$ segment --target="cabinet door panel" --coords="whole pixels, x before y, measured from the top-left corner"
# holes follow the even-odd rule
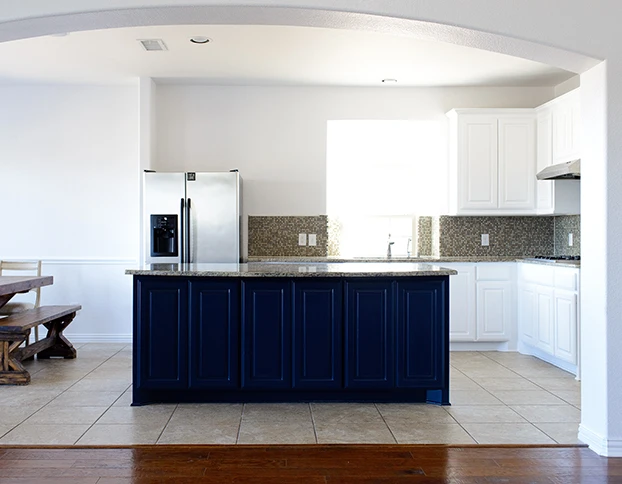
[[[511,304],[512,292],[512,283],[503,281],[485,281],[481,282],[477,282],[477,327],[478,341],[507,341],[510,337],[511,318],[512,308]]]
[[[458,128],[459,132],[458,141],[459,158],[458,173],[458,182],[460,187],[459,208],[468,210],[481,209],[495,209],[498,205],[497,179],[498,175],[497,130],[497,118],[490,116],[464,116],[459,119]]]
[[[236,388],[239,383],[239,344],[238,340],[239,330],[239,281],[211,281],[191,280],[190,285],[190,387],[195,388]]]
[[[243,350],[242,359],[243,363],[242,386],[248,388],[268,389],[275,388],[291,388],[291,290],[289,281],[244,281],[242,286],[244,303],[242,345]]]
[[[392,284],[388,282],[346,282],[346,368],[345,375],[347,388],[388,388],[393,386],[394,376],[393,347],[393,305]]]
[[[550,111],[546,111],[538,114],[537,121],[537,172],[553,164],[552,159],[552,116]],[[552,212],[554,208],[554,200],[553,196],[554,186],[554,182],[547,180],[536,180],[537,200],[537,209],[541,212]]]
[[[531,118],[500,118],[499,123],[499,209],[533,209],[535,205],[535,170],[536,162],[535,133],[535,120]]]
[[[188,387],[188,355],[187,344],[188,338],[187,311],[187,281],[172,281],[168,278],[153,279],[145,278],[137,280],[136,289],[138,298],[137,305],[137,314],[135,327],[137,344],[134,349],[137,353],[135,359],[140,367],[134,370],[138,388],[149,389],[180,389]]]
[[[575,293],[556,290],[555,295],[555,356],[573,364],[577,364],[577,297]]]
[[[450,277],[450,341],[468,341],[472,342],[476,341],[475,284],[475,266],[463,264],[447,264],[443,263],[442,266],[457,270],[458,274]]]
[[[341,388],[342,384],[342,286],[341,282],[322,282],[306,281],[294,283],[294,357],[293,384],[295,388]]]
[[[398,282],[397,289],[396,383],[398,387],[407,388],[438,386],[443,386],[444,376],[448,363],[442,358],[443,350],[447,344],[445,340],[448,307],[446,299],[447,295],[447,281],[434,281],[429,278],[421,278],[421,281],[411,282]]]
[[[552,355],[554,354],[554,292],[553,288],[539,286],[537,289],[537,337],[536,346]]]
[[[530,345],[535,345],[537,340],[536,337],[536,326],[535,328],[537,309],[537,294],[535,286],[531,284],[522,283],[519,289],[518,304],[518,318],[520,337],[521,341]]]

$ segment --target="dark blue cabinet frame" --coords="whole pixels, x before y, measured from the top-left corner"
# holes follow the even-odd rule
[[[404,401],[449,404],[449,276],[384,278],[222,278],[134,276],[134,368],[133,405],[160,402],[271,401]]]

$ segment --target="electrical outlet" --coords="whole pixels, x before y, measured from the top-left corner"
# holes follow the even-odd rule
[[[568,246],[571,247],[573,246],[573,233],[569,233],[568,236]]]
[[[305,233],[299,233],[298,238],[298,245],[301,246],[306,246],[307,244],[307,234]]]
[[[481,234],[481,246],[489,246],[489,234]]]
[[[308,234],[308,245],[311,246],[316,246],[317,244],[316,234]]]

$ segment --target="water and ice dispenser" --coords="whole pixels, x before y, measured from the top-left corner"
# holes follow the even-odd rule
[[[150,217],[151,227],[151,257],[174,257],[178,256],[178,219],[177,215],[156,215],[152,214]]]

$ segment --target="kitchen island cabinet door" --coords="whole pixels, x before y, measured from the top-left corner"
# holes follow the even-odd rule
[[[242,387],[254,389],[284,389],[292,387],[292,345],[291,282],[287,280],[276,280],[258,280],[242,281],[242,288]]]
[[[237,388],[239,384],[239,309],[240,305],[239,296],[239,281],[220,281],[198,279],[190,281],[190,370],[189,379],[191,388]]]
[[[425,279],[420,281],[398,282],[397,287],[396,384],[402,388],[428,388],[436,386],[441,387],[445,385],[445,377],[448,373],[449,359],[441,357],[448,354],[445,347],[449,344],[446,340],[449,307],[447,297],[448,281]]]
[[[294,388],[317,389],[333,389],[342,387],[342,283],[338,281],[295,281],[294,286],[294,325],[293,384]]]
[[[134,319],[135,343],[134,347],[135,359],[134,378],[138,389],[184,389],[188,387],[188,303],[188,285],[187,281],[145,277],[138,280],[135,286],[135,314]]]
[[[367,389],[390,388],[394,386],[393,330],[394,326],[393,285],[391,281],[382,282],[356,281],[348,281],[346,285],[346,304],[345,319],[346,323],[345,362],[345,386],[350,389]]]

